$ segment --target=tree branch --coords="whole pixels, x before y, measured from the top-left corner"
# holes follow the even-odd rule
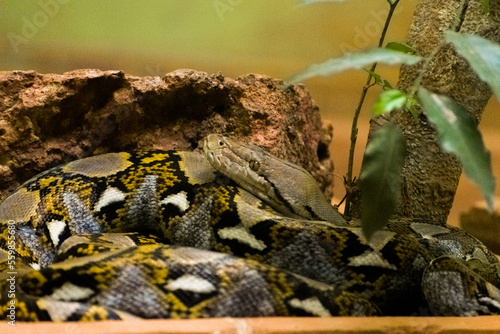
[[[478,122],[491,93],[487,85],[480,81],[465,61],[457,55],[452,47],[444,42],[444,32],[449,30],[478,35],[497,42],[500,42],[500,4],[498,0],[491,1],[491,12],[486,14],[479,0],[420,0],[414,16],[407,41],[421,56],[431,56],[430,61],[411,66],[402,66],[398,87],[406,92],[414,90],[415,81],[421,81],[422,85],[432,91],[449,96],[465,107]],[[407,141],[407,156],[402,173],[403,181],[401,202],[396,212],[398,216],[424,220],[444,225],[451,208],[461,172],[460,165],[455,157],[443,151],[434,130],[427,121],[423,114],[417,119],[407,112],[395,112],[371,121],[370,136],[380,126],[386,122],[393,122],[401,128]]]
[[[357,123],[358,125],[358,120],[368,89],[375,84],[371,82],[373,77],[372,73],[376,71],[377,63],[374,63],[370,69],[367,80],[363,88],[358,105],[355,110],[351,130],[350,141],[350,145],[347,176],[344,182],[347,190],[353,184],[353,176],[354,156],[358,130]],[[388,28],[395,10],[400,0],[398,0],[388,4],[390,4],[389,10],[378,45],[379,48],[383,46]],[[346,196],[346,201],[344,214],[350,215],[350,209],[351,199],[348,192]]]

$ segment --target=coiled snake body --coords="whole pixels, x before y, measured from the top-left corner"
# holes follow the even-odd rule
[[[259,148],[245,145],[219,135],[209,135],[204,144],[205,154],[179,151],[154,151],[106,154],[75,161],[49,170],[26,182],[0,205],[0,286],[1,290],[0,313],[3,318],[14,315],[17,321],[51,320],[56,321],[145,318],[200,318],[204,317],[422,315],[475,315],[500,313],[500,265],[498,259],[478,241],[459,229],[411,220],[394,221],[367,241],[356,223],[348,222],[326,201],[313,178],[303,169],[274,157]]]

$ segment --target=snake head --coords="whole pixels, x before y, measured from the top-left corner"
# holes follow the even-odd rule
[[[305,169],[276,157],[258,147],[245,144],[217,134],[211,134],[204,140],[204,149],[205,155],[210,164],[218,171],[233,180],[240,186],[265,202],[278,212],[289,217],[312,220],[322,220],[344,225],[346,220],[331,205],[326,199],[313,177]]]

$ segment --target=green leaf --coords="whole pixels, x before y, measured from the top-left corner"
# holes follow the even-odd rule
[[[389,64],[397,64],[401,63],[411,65],[420,61],[420,57],[382,48],[379,48],[355,54],[348,54],[340,58],[335,58],[319,64],[315,64],[300,72],[295,74],[288,80],[290,84],[295,84],[306,80],[313,77],[322,76],[329,76],[348,69],[360,69],[367,65],[377,62]]]
[[[450,31],[446,32],[446,40],[454,45],[458,53],[466,59],[472,68],[482,80],[489,84],[499,100],[500,100],[500,45],[478,36],[458,33]]]
[[[492,172],[491,159],[489,153],[484,146],[481,134],[478,129],[475,121],[464,109],[453,100],[447,97],[430,92],[423,88],[419,88],[419,96],[429,121],[434,125],[440,138],[442,147],[447,151],[455,154],[461,163],[468,178],[478,186],[486,201],[490,210],[493,210],[495,191],[495,180]]]
[[[387,42],[386,48],[389,49],[400,52],[413,55],[416,54],[416,50],[408,44],[396,42],[389,42],[388,44]]]
[[[417,108],[419,104],[418,103],[417,99],[412,95],[408,96],[407,95],[407,100],[405,104],[406,109],[411,113],[414,118],[417,118],[419,114],[419,112]]]
[[[383,82],[383,88],[384,90],[388,90],[393,89],[393,87],[388,81],[384,79]]]
[[[392,85],[385,79],[379,74],[375,72],[365,68],[363,69],[370,74],[375,81],[375,84],[381,85],[383,89],[387,91],[393,89]]]
[[[402,91],[395,89],[385,91],[379,95],[375,102],[373,107],[373,111],[374,115],[378,116],[396,109],[402,108],[405,104],[407,100],[406,95]]]
[[[362,227],[365,237],[369,240],[374,232],[384,227],[392,214],[400,199],[401,185],[401,178],[400,173],[404,161],[406,150],[405,140],[400,130],[393,124],[389,123],[376,131],[366,148],[360,176],[360,184],[362,200]]]
[[[370,74],[375,81],[375,83],[380,85],[382,86],[383,84],[381,75],[380,75],[375,72],[368,69],[363,69]]]

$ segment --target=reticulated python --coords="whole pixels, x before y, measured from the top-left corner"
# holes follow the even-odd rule
[[[248,146],[218,135],[209,135],[204,144],[205,154],[179,151],[154,151],[106,154],[82,159],[49,170],[26,182],[0,205],[1,314],[3,319],[21,321],[47,320],[66,321],[109,319],[286,316],[450,315],[500,314],[500,263],[478,240],[458,229],[425,222],[398,220],[366,241],[359,226],[354,222],[347,222],[326,200],[312,177],[304,169],[276,158],[256,147]]]

